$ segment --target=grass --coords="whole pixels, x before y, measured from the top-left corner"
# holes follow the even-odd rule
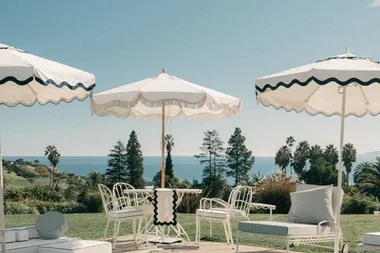
[[[50,181],[49,177],[43,177],[31,178],[33,179],[33,183],[29,182],[26,178],[19,176],[15,173],[14,172],[8,173],[8,172],[4,174],[5,176],[5,180],[8,181],[8,186],[9,188],[20,189],[32,186],[45,186],[50,185]],[[68,185],[67,183],[60,183],[60,185],[59,185],[61,189],[65,189],[69,186]]]
[[[69,229],[66,236],[73,237],[78,237],[82,239],[102,239],[106,223],[105,214],[99,214],[69,214],[65,215],[68,223]],[[380,230],[380,218],[373,215],[342,215],[341,219],[344,236],[344,241],[350,245],[350,252],[356,252],[356,246],[362,239],[362,235],[367,232],[376,232]],[[280,241],[269,240],[264,238],[247,237],[239,241],[243,244],[271,248],[284,249],[284,243]],[[6,227],[15,227],[29,225],[33,225],[37,217],[36,215],[8,215],[6,218]],[[225,242],[224,230],[220,224],[213,225],[213,238],[208,238],[209,228],[208,222],[203,222],[201,230],[202,239],[216,241]],[[195,218],[194,214],[179,214],[178,220],[187,232],[192,241],[195,237]],[[334,251],[314,247],[300,246],[293,249],[302,252],[332,252]],[[130,224],[126,222],[121,225],[120,231],[120,235],[130,234],[132,232]],[[250,220],[266,220],[269,215],[261,214],[252,214]],[[282,221],[286,220],[286,215],[278,215],[273,219],[277,221]],[[234,236],[236,233],[237,225],[237,221],[233,221],[232,226]],[[112,236],[112,229],[110,225],[108,237]]]
[[[24,188],[32,185],[28,180],[23,177],[19,176],[13,172],[10,173],[6,172],[8,173],[4,173],[5,181],[9,182],[10,187],[18,189]]]

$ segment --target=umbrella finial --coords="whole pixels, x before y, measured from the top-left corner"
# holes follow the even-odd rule
[[[345,47],[345,54],[348,55],[350,54],[349,49],[348,47]]]
[[[166,69],[164,67],[162,70],[162,73],[166,73]]]

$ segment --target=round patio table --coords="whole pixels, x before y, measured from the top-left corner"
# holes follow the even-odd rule
[[[188,241],[190,240],[186,232],[179,222],[175,225],[169,225],[166,232],[164,226],[153,225],[153,214],[151,218],[148,223],[145,229],[147,229],[147,234],[154,234],[158,237],[147,240],[152,243],[165,244],[170,244],[182,241],[182,237]],[[130,194],[131,193],[135,193],[139,199],[143,199],[148,200],[148,198],[153,199],[155,189],[151,188],[146,189],[130,189],[124,190],[124,193]],[[174,189],[177,195],[176,208],[180,205],[185,195],[198,195],[202,193],[202,189]],[[170,238],[169,235],[172,229],[176,235],[174,238]],[[142,202],[148,203],[146,200]]]

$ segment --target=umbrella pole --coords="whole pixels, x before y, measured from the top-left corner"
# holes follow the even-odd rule
[[[2,162],[1,145],[1,141],[0,144],[0,223],[1,241],[1,252],[5,252],[5,226],[4,207],[4,193],[3,174],[3,166]]]
[[[342,182],[342,172],[343,166],[342,162],[343,158],[344,133],[345,114],[346,96],[346,88],[344,85],[343,89],[342,98],[342,108],[341,121],[340,142],[340,152],[339,159],[338,180],[338,187],[337,202],[338,204],[341,198],[342,198],[341,194]],[[336,228],[335,234],[334,253],[338,253],[339,252],[340,230],[340,215],[341,207],[339,203],[337,206],[335,223],[336,222],[335,228]]]
[[[165,188],[165,152],[165,106],[163,103],[162,108],[162,134],[161,138],[162,138],[161,142],[162,146],[162,156],[161,173],[161,188]]]

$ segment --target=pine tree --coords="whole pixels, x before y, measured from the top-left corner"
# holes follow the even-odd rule
[[[144,188],[145,184],[145,180],[143,178],[144,169],[143,164],[143,157],[140,143],[138,142],[137,135],[135,131],[132,131],[126,148],[127,156],[126,162],[127,166],[126,171],[127,178],[127,182],[136,188]]]
[[[255,159],[252,155],[252,151],[248,150],[244,143],[246,139],[242,134],[241,128],[236,127],[234,132],[231,136],[228,142],[229,146],[226,151],[227,161],[227,166],[230,168],[227,172],[227,176],[234,177],[235,181],[235,186],[245,180],[249,179],[248,172],[252,167],[254,163]]]
[[[126,172],[126,151],[124,146],[122,142],[121,141],[117,141],[117,142],[114,146],[110,151],[108,162],[108,167],[105,174],[107,179],[109,179],[110,183],[114,183],[121,182],[125,181],[127,173]]]
[[[204,132],[205,136],[204,137],[203,142],[200,148],[202,152],[194,157],[198,158],[201,164],[204,165],[203,174],[203,184],[206,186],[213,186],[216,181],[217,177],[222,179],[225,171],[225,160],[223,156],[224,151],[223,142],[220,138],[218,133],[216,130]]]
[[[173,135],[166,135],[165,138],[166,147],[167,153],[165,167],[165,173],[166,181],[167,179],[170,185],[175,176],[174,175],[174,168],[172,160],[171,152],[173,147],[174,147],[174,138],[171,136]]]
[[[168,188],[175,188],[179,185],[179,181],[178,177],[175,177],[174,170],[174,168],[171,153],[172,149],[174,146],[174,139],[171,135],[167,135],[165,136],[166,150],[167,154],[165,164],[165,187]],[[161,171],[159,171],[153,178],[153,182],[155,186],[160,187],[161,183]]]

